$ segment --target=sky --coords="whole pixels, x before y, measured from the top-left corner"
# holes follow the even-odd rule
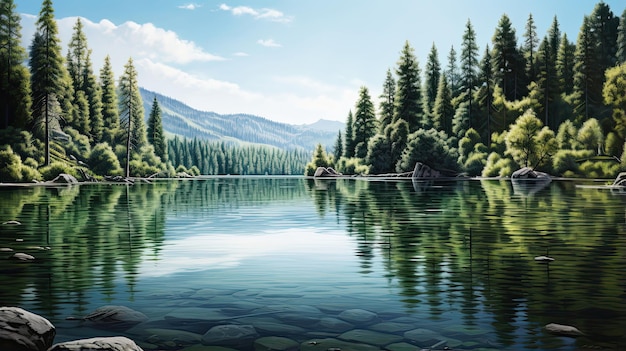
[[[468,19],[475,30],[481,57],[487,44],[492,47],[491,39],[502,14],[509,16],[521,45],[527,18],[532,14],[540,39],[545,36],[556,15],[561,33],[566,33],[570,41],[575,42],[584,16],[590,14],[598,1],[592,0],[391,0],[196,0],[192,2],[185,0],[52,0],[65,56],[76,19],[80,17],[88,40],[94,71],[98,74],[106,56],[110,56],[116,79],[120,76],[127,61],[131,58],[138,72],[139,86],[182,101],[195,109],[223,114],[246,113],[289,124],[309,124],[321,119],[345,121],[349,111],[354,109],[360,87],[367,87],[376,106],[388,68],[394,70],[406,40],[413,47],[421,70],[425,67],[427,56],[434,44],[438,51],[440,64],[445,67],[451,46],[460,54],[462,38]],[[42,0],[15,0],[17,10],[22,16],[22,39],[25,49],[30,46]],[[626,8],[624,0],[604,0],[616,16],[620,17]]]

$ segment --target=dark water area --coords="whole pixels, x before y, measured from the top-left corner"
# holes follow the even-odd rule
[[[213,343],[204,334],[219,325],[252,325],[255,334],[238,342],[218,341],[214,344],[238,350],[266,350],[259,339],[281,336],[285,350],[389,350],[393,351],[444,350],[626,350],[626,194],[589,185],[602,184],[582,181],[558,181],[536,185],[501,180],[424,182],[347,179],[316,180],[297,177],[220,177],[125,186],[101,184],[51,187],[0,187],[0,223],[16,219],[21,225],[0,224],[0,306],[18,306],[46,317],[57,327],[56,342],[96,336],[126,335],[147,350],[208,350]],[[124,305],[146,315],[150,320],[125,329],[67,318],[84,316],[102,305]],[[576,327],[586,335],[574,338],[548,334],[543,327],[551,322]],[[35,256],[32,262],[14,262],[7,248]],[[540,254],[555,258],[550,264],[534,260]]]

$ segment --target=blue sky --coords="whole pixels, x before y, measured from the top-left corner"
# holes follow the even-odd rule
[[[422,70],[433,42],[438,49],[440,63],[445,66],[451,45],[460,53],[461,40],[468,18],[476,31],[481,55],[488,44],[502,15],[506,13],[514,24],[520,44],[528,16],[532,13],[540,37],[544,36],[556,15],[562,32],[575,42],[584,15],[590,14],[598,1],[584,0],[529,0],[521,1],[499,0],[275,0],[271,1],[251,0],[224,1],[200,0],[193,2],[174,0],[53,0],[63,46],[67,44],[78,15],[82,18],[95,69],[98,73],[106,55],[110,55],[118,79],[128,58],[132,57],[139,74],[140,85],[182,101],[197,109],[222,113],[248,113],[291,124],[311,123],[321,118],[344,121],[350,109],[354,108],[360,86],[367,86],[376,104],[388,68],[394,69],[405,40],[413,46]],[[25,48],[30,45],[41,0],[16,0],[17,11],[22,14],[23,40]],[[622,0],[605,0],[616,17],[621,15],[626,7]]]

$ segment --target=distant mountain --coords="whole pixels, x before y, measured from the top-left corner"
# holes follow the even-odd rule
[[[340,122],[324,120],[308,125],[293,125],[276,122],[258,116],[243,114],[222,115],[214,112],[199,111],[188,106],[182,102],[148,90],[140,88],[140,92],[142,97],[147,118],[151,110],[155,95],[162,111],[163,130],[167,133],[183,137],[210,140],[221,140],[239,143],[251,143],[271,145],[284,149],[300,148],[312,151],[319,142],[329,149],[334,145],[339,130],[344,128],[344,124]]]

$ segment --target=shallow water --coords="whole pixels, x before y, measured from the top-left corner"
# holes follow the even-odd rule
[[[294,341],[303,350],[326,350],[335,338],[352,344],[342,344],[342,350],[361,349],[360,343],[395,351],[449,348],[467,350],[569,350],[599,347],[620,349],[626,346],[626,210],[626,195],[606,189],[583,187],[590,182],[555,181],[542,187],[494,180],[449,182],[373,181],[349,179],[316,180],[300,178],[220,177],[198,180],[164,181],[151,184],[0,188],[0,222],[17,219],[22,225],[0,225],[0,246],[36,256],[35,262],[0,261],[0,305],[19,306],[47,317],[57,328],[56,342],[99,335],[128,335],[147,350],[180,350],[201,342],[198,338],[217,324],[253,325],[257,334],[253,339],[278,335]],[[124,305],[146,314],[151,320],[127,330],[71,320],[67,316],[83,316],[103,305]],[[554,336],[542,329],[548,322],[575,326],[587,335],[577,338]],[[252,339],[225,346],[243,350],[255,348]],[[548,264],[534,261],[538,255],[549,255],[556,260]]]

